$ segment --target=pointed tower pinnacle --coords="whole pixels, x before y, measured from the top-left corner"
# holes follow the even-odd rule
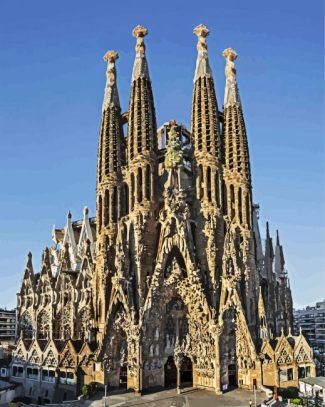
[[[102,109],[103,113],[108,107],[120,107],[119,97],[117,88],[116,83],[116,69],[115,62],[119,57],[116,51],[111,50],[106,53],[103,58],[107,63],[107,68],[106,75],[107,79],[106,84]]]
[[[194,28],[193,32],[197,37],[197,54],[196,67],[194,77],[194,85],[192,105],[192,114],[191,125],[194,142],[194,153],[196,158],[197,170],[197,197],[211,207],[210,202],[220,207],[221,203],[220,191],[221,177],[221,169],[220,134],[217,102],[212,72],[209,63],[206,39],[209,34],[208,28],[205,25],[201,24]]]
[[[30,270],[28,271],[33,272],[32,256],[32,254],[30,251],[27,256],[26,270]]]
[[[236,71],[234,62],[237,57],[237,53],[231,48],[227,48],[223,52],[226,62],[225,72],[226,80],[224,101],[223,128],[223,145],[224,175],[227,191],[228,205],[232,210],[228,211],[228,215],[231,211],[231,218],[237,218],[242,225],[250,230],[252,223],[251,219],[252,207],[252,193],[250,167],[249,153],[247,137],[241,102],[239,96],[236,78]]]
[[[282,245],[280,243],[279,232],[277,229],[276,234],[276,240],[275,253],[274,266],[274,270],[278,278],[279,277],[285,277],[285,268],[284,270],[285,263]]]
[[[105,54],[103,58],[107,63],[106,79],[106,84],[102,108],[102,118],[98,157],[98,182],[104,181],[105,177],[109,176],[118,170],[124,163],[124,138],[119,98],[116,79],[117,78],[116,67],[115,63],[118,58],[117,52],[110,50]]]
[[[102,115],[98,151],[97,180],[97,232],[101,234],[102,225],[108,226],[110,222],[116,223],[121,212],[118,203],[120,200],[118,187],[121,180],[121,169],[125,162],[125,143],[120,105],[117,84],[116,60],[118,59],[118,55],[116,51],[110,50],[104,55],[103,59],[107,62],[106,79],[106,84],[102,108]],[[97,244],[101,244],[99,240]]]
[[[148,29],[140,25],[137,25],[132,32],[133,35],[136,39],[136,44],[135,48],[136,54],[132,75],[132,82],[140,78],[145,78],[149,80],[150,79],[149,74],[148,66],[145,54],[146,47],[144,42],[144,38],[148,33]]]
[[[231,105],[236,105],[241,106],[241,103],[237,83],[236,76],[235,61],[238,55],[236,51],[231,48],[228,48],[223,51],[223,56],[225,57],[226,61],[225,73],[226,79],[226,85],[224,99],[224,106],[225,108]]]
[[[193,32],[198,38],[197,49],[198,53],[194,78],[194,83],[198,78],[203,77],[207,77],[212,78],[212,72],[210,68],[208,57],[206,38],[209,34],[208,28],[205,25],[201,24],[194,28]]]
[[[146,155],[149,151],[156,152],[156,118],[152,91],[147,60],[146,58],[144,38],[148,33],[148,29],[138,24],[131,32],[136,39],[136,44],[135,48],[136,54],[132,72],[131,93],[129,107],[128,130],[128,159],[129,163],[140,154]]]

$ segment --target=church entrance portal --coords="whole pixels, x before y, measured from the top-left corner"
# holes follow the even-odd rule
[[[186,386],[193,386],[193,369],[191,360],[187,357],[185,357],[182,362],[181,366],[180,377],[181,381],[181,385]]]
[[[173,356],[169,356],[164,366],[165,386],[166,388],[175,387],[176,387],[177,383],[177,369],[174,360]]]

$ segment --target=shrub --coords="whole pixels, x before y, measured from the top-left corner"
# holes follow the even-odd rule
[[[292,404],[297,405],[303,405],[303,400],[300,398],[295,398],[291,400],[290,400]]]
[[[85,384],[82,386],[82,394],[85,396],[89,396],[90,394],[90,386]]]

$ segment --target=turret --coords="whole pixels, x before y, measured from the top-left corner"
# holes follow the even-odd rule
[[[224,210],[230,220],[234,220],[243,227],[250,230],[252,226],[252,221],[251,217],[252,209],[252,197],[251,178],[248,145],[246,131],[242,108],[237,84],[235,64],[234,63],[237,57],[237,53],[233,49],[229,48],[222,53],[226,60],[226,66],[225,71],[226,79],[226,83],[224,99],[223,140],[224,180]]]
[[[194,79],[194,86],[192,106],[192,117],[191,121],[192,133],[194,141],[194,151],[196,163],[197,175],[196,182],[197,196],[200,201],[204,202],[204,206],[210,206],[220,207],[221,203],[220,188],[221,190],[221,162],[220,139],[220,127],[218,115],[218,108],[212,72],[209,63],[206,38],[209,34],[208,28],[201,24],[195,28],[193,32],[198,37],[197,50],[197,58]]]
[[[156,119],[153,96],[147,61],[145,51],[146,47],[144,42],[144,38],[148,33],[148,29],[139,25],[133,29],[133,35],[136,39],[136,54],[132,74],[131,93],[129,105],[127,147],[129,197],[129,203],[130,211],[139,206],[154,200],[154,183],[153,181],[156,170],[157,132]]]

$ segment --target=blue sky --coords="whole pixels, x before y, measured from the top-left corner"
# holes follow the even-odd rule
[[[33,252],[35,270],[39,269],[42,249],[51,243],[52,225],[64,226],[67,211],[72,210],[74,219],[81,218],[83,206],[89,206],[91,215],[95,214],[95,188],[97,141],[105,79],[105,66],[102,57],[108,49],[119,51],[118,82],[123,109],[127,110],[134,50],[134,39],[130,33],[137,23],[147,26],[150,34],[146,39],[149,67],[153,85],[158,124],[174,118],[189,125],[197,40],[191,31],[198,23],[205,23],[211,31],[208,41],[210,60],[213,69],[220,110],[222,106],[224,86],[224,68],[223,49],[232,46],[239,54],[236,64],[248,134],[252,167],[254,201],[261,205],[261,233],[265,233],[264,222],[269,219],[272,233],[279,227],[296,306],[309,305],[325,296],[324,273],[324,171],[323,74],[324,70],[323,1],[316,0],[309,5],[303,0],[245,1],[152,1],[131,2],[70,0],[44,1],[2,0],[0,6],[0,133],[1,137],[0,156],[0,306],[14,306],[29,249]]]

